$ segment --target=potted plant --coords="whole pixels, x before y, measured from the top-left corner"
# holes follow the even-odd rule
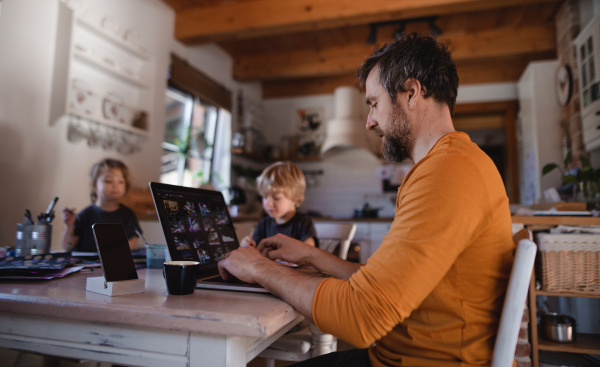
[[[589,160],[581,154],[579,157],[581,168],[577,167],[569,169],[568,167],[572,157],[571,151],[569,151],[563,162],[563,168],[556,163],[549,163],[544,166],[541,173],[545,175],[557,169],[561,171],[562,177],[562,185],[558,190],[561,198],[566,201],[573,200],[590,201],[596,201],[600,193],[600,169],[594,170]]]

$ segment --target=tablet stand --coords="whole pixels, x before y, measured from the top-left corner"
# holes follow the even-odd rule
[[[145,289],[145,279],[134,279],[110,282],[106,282],[103,276],[98,277],[91,277],[87,278],[86,291],[89,291],[110,296],[115,296],[138,293],[143,293]]]

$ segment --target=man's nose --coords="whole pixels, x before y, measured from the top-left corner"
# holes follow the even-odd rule
[[[366,128],[368,130],[373,130],[377,125],[377,124],[373,118],[372,119],[371,113],[370,111],[367,117]]]

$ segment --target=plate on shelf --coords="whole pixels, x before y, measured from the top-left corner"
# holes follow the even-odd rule
[[[120,105],[118,109],[118,120],[119,122],[127,125],[131,125],[133,120],[134,113],[133,109],[125,105]]]
[[[131,69],[127,67],[122,67],[122,71],[130,77],[134,79],[139,80],[141,75],[140,74],[138,71]]]
[[[144,53],[148,51],[142,46],[141,45],[141,37],[131,29],[127,29],[129,30],[125,31],[123,39],[129,44],[133,47],[139,51]]]
[[[103,99],[103,115],[107,120],[114,121],[119,121],[119,118],[122,113],[121,110],[124,100],[120,96],[110,93]]]
[[[91,49],[87,46],[80,44],[75,44],[74,46],[77,51],[81,53],[89,56],[93,56],[93,53]]]
[[[119,63],[111,58],[107,57],[105,57],[103,61],[111,68],[117,70],[121,71],[121,67]]]
[[[106,30],[116,36],[119,36],[121,29],[114,17],[104,17],[101,22],[101,26]]]
[[[75,111],[87,114],[92,114],[97,98],[86,83],[79,80],[74,80],[72,83],[70,95],[69,100],[69,107]]]
[[[104,117],[108,120],[115,121],[127,125],[132,125],[134,118],[135,113],[134,109],[124,104],[124,99],[117,95],[113,93],[109,93],[103,100],[103,113]]]

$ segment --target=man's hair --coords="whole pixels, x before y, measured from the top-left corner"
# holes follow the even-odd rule
[[[357,74],[361,89],[364,89],[368,75],[376,66],[379,71],[379,82],[389,93],[392,103],[396,102],[397,92],[407,92],[406,83],[408,79],[413,78],[421,83],[424,98],[432,97],[437,101],[448,105],[452,116],[457,94],[459,79],[447,45],[439,42],[429,35],[411,33],[403,34],[388,45],[384,44],[377,48],[358,69]]]
[[[113,159],[107,158],[98,162],[92,166],[90,173],[91,187],[90,198],[93,204],[98,198],[95,185],[99,177],[105,173],[108,169],[113,168],[120,169],[122,173],[125,180],[126,185],[126,189],[125,193],[127,193],[131,186],[131,181],[128,168],[123,162]]]
[[[289,161],[277,162],[265,168],[261,174],[257,179],[257,190],[261,196],[266,196],[273,193],[281,192],[289,199],[295,202],[297,208],[304,202],[304,194],[306,187],[306,182],[305,177],[301,170],[293,163]]]

